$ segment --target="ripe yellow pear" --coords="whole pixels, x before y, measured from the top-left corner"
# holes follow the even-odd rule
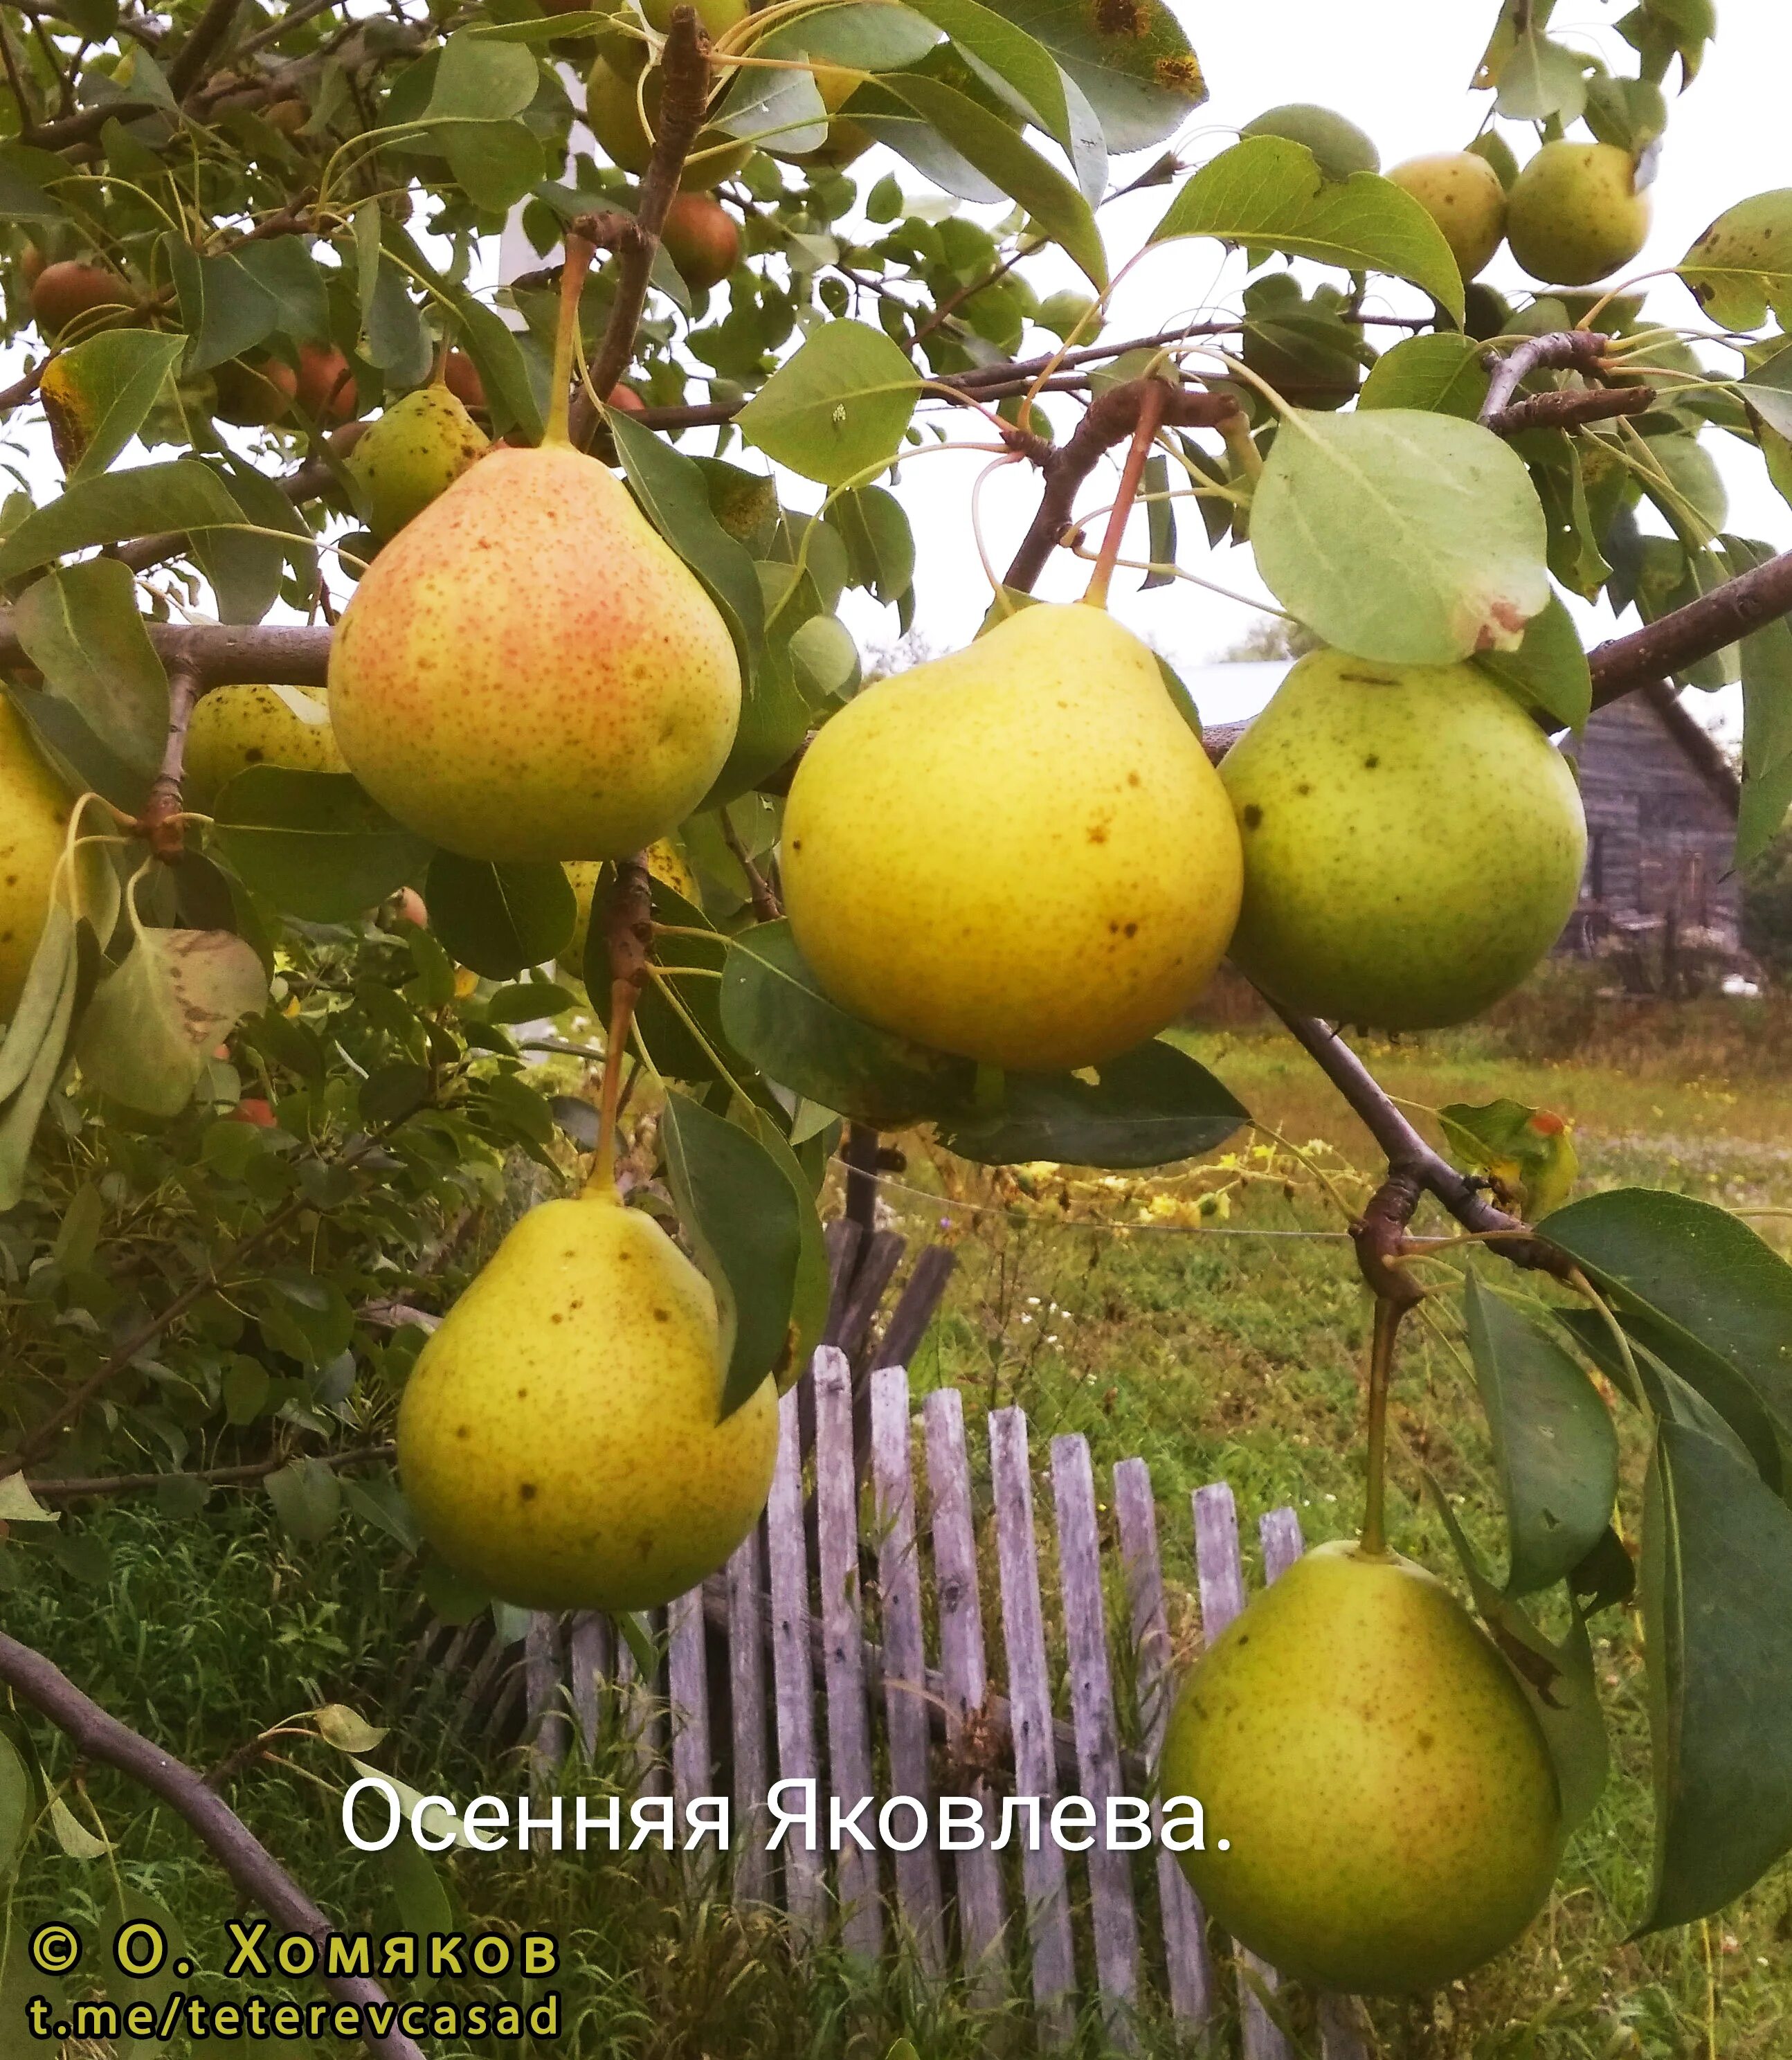
[[[1417,200],[1438,225],[1451,250],[1464,281],[1475,278],[1492,258],[1506,233],[1507,196],[1496,172],[1484,158],[1470,151],[1423,155],[1393,166],[1386,176]]]
[[[64,848],[72,801],[38,753],[22,715],[0,694],[0,1024],[10,1020],[45,924],[53,876]]]
[[[403,396],[366,429],[347,459],[345,469],[366,497],[369,529],[382,541],[394,534],[454,482],[489,446],[489,440],[450,389],[444,384],[421,389]]]
[[[186,742],[183,796],[188,805],[203,812],[211,812],[219,793],[228,780],[250,766],[264,764],[293,769],[341,773],[348,769],[335,739],[323,689],[239,685],[215,689],[202,696],[194,706]],[[317,720],[308,721],[291,704],[296,698],[316,709]]]
[[[580,862],[567,865],[565,869],[575,896],[577,915],[573,932],[557,963],[576,976],[581,976],[595,892],[603,868],[601,862]],[[647,848],[647,865],[651,877],[669,887],[688,901],[700,905],[700,888],[678,847],[669,840],[661,840]]]
[[[788,797],[780,852],[786,903],[797,943],[826,992],[858,1016],[941,1050],[1020,1071],[1079,1068],[1112,1056],[1154,1035],[1195,999],[1225,950],[1241,888],[1239,841],[1223,792],[1198,739],[1177,711],[1151,651],[1100,608],[1079,603],[1025,608],[960,652],[870,687],[823,727],[803,759]]]
[[[1543,145],[1522,168],[1509,198],[1507,231],[1512,253],[1527,274],[1547,284],[1578,287],[1603,278],[1636,258],[1649,234],[1651,210],[1648,195],[1635,187],[1635,162],[1629,151],[1607,143],[1559,141]]]
[[[1183,1870],[1208,1912],[1227,1932],[1285,1973],[1328,1990],[1394,1994],[1440,1987],[1493,1956],[1515,1938],[1547,1898],[1563,1842],[1558,1783],[1540,1727],[1505,1661],[1445,1586],[1411,1561],[1340,1540],[1304,1555],[1231,1624],[1187,1677],[1166,1738],[1161,1770],[1164,1795],[1196,1796],[1203,1806],[1205,1850],[1182,1854]]]
[[[405,1491],[428,1539],[449,1564],[498,1597],[529,1609],[641,1610],[666,1603],[720,1567],[756,1522],[768,1494],[777,1437],[776,1396],[770,1379],[724,1422],[716,1422],[723,1381],[715,1300],[707,1281],[653,1220],[605,1187],[535,1207],[518,1222],[424,1348],[403,1393],[397,1427],[398,1463]]]
[[[1243,838],[1245,891],[1231,953],[1235,964],[1270,996],[1292,1008],[1336,1021],[1398,1031],[1464,1021],[1519,984],[1554,944],[1577,900],[1586,846],[1584,818],[1571,768],[1518,704],[1468,663],[1435,667],[1373,664],[1325,649],[1302,659],[1220,767]]]
[[[603,465],[561,442],[533,449],[496,447],[398,533],[362,577],[333,637],[329,668],[331,715],[344,757],[372,796],[413,832],[465,856],[500,861],[593,859],[625,855],[669,832],[701,800],[724,765],[738,723],[741,689],[737,657],[726,626],[697,580],[648,524],[621,483]]]

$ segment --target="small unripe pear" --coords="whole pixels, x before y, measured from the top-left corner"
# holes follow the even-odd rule
[[[269,357],[252,364],[243,359],[231,360],[214,368],[213,375],[216,394],[214,412],[219,419],[241,426],[266,426],[285,416],[297,391],[297,377],[293,369],[277,359]]]
[[[732,217],[710,194],[680,194],[671,202],[662,230],[663,243],[676,269],[692,289],[706,290],[727,279],[740,260],[741,244],[739,227]]]
[[[1506,231],[1507,198],[1496,172],[1484,158],[1470,151],[1420,156],[1392,167],[1386,176],[1420,203],[1441,230],[1465,281],[1475,277],[1492,258]]]
[[[22,716],[0,694],[0,1024],[10,1020],[42,934],[48,910],[52,878],[64,848],[71,800],[39,754]]]
[[[263,764],[298,770],[340,772],[347,770],[327,717],[326,697],[321,690],[248,685],[215,688],[196,701],[188,728],[182,796],[189,806],[209,814],[226,782],[250,766]],[[317,709],[321,719],[313,722],[296,713],[286,696],[298,697]]]
[[[1433,666],[1371,664],[1327,649],[1300,660],[1219,769],[1243,834],[1245,889],[1231,957],[1262,990],[1287,1007],[1334,1021],[1399,1031],[1466,1021],[1518,985],[1555,944],[1578,897],[1586,838],[1580,797],[1569,765],[1518,703],[1471,663]]]
[[[1578,287],[1604,278],[1636,258],[1647,238],[1650,221],[1650,200],[1635,185],[1635,161],[1627,150],[1608,143],[1559,141],[1544,145],[1523,167],[1509,198],[1507,230],[1512,254],[1530,276],[1547,284]]]
[[[382,541],[401,529],[465,471],[488,447],[489,440],[446,385],[433,385],[405,394],[369,427],[349,457],[345,469],[365,496],[369,529]]]
[[[342,424],[355,414],[357,401],[357,381],[345,356],[336,347],[309,343],[300,346],[296,382],[296,398],[300,407],[309,416],[329,427]]]
[[[1563,1834],[1558,1780],[1541,1728],[1508,1664],[1446,1587],[1410,1560],[1337,1540],[1302,1556],[1224,1631],[1187,1676],[1165,1739],[1163,1791],[1200,1799],[1205,1850],[1184,1851],[1181,1863],[1210,1915],[1241,1943],[1295,1978],[1345,1993],[1395,1994],[1443,1987],[1510,1945],[1547,1900]]]
[[[612,162],[624,170],[645,172],[653,146],[637,100],[637,89],[656,134],[664,76],[656,66],[641,83],[646,53],[639,44],[611,47],[595,60],[587,78],[586,126]],[[680,184],[684,191],[703,191],[739,171],[752,153],[751,143],[736,143],[724,132],[712,129],[699,134]]]
[[[104,266],[78,260],[66,260],[44,265],[30,286],[30,304],[37,322],[46,336],[54,339],[72,324],[78,324],[81,335],[124,321],[135,312],[135,299],[129,285],[118,273]]]
[[[1355,125],[1330,109],[1309,103],[1291,103],[1271,108],[1244,125],[1239,133],[1243,140],[1262,135],[1278,136],[1304,145],[1312,154],[1327,178],[1340,181],[1359,171],[1373,173],[1379,170],[1379,154],[1375,142]]]
[[[487,412],[488,403],[481,373],[472,357],[457,348],[449,350],[444,368],[444,380],[450,393],[471,413],[477,415]]]

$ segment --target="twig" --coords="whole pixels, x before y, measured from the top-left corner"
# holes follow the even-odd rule
[[[1574,330],[1547,333],[1527,340],[1506,355],[1491,351],[1483,358],[1493,376],[1479,417],[1485,425],[1508,406],[1523,382],[1534,370],[1568,368],[1590,376],[1597,373],[1611,341],[1608,336],[1589,331]]]
[[[206,8],[174,55],[167,68],[166,76],[170,93],[177,102],[182,101],[200,82],[212,57],[225,38],[244,0],[210,0]]]
[[[1792,551],[1771,558],[1636,631],[1602,643],[1589,653],[1594,708],[1603,707],[1629,693],[1664,681],[1792,610]]]
[[[66,1735],[82,1756],[114,1767],[158,1795],[186,1821],[240,1890],[262,1906],[285,1929],[314,1940],[321,1966],[333,1926],[240,1819],[194,1771],[100,1708],[43,1655],[0,1632],[0,1681]],[[342,2002],[381,2011],[391,2022],[391,2006],[379,1984],[363,1976],[325,1974],[325,1985]],[[384,2060],[425,2060],[420,2047],[393,2026],[382,2034],[365,2030],[365,2043]]]
[[[184,850],[184,829],[182,816],[185,753],[192,709],[200,692],[199,676],[190,666],[178,664],[168,669],[169,715],[166,741],[159,770],[152,784],[137,828],[156,856],[167,863],[179,858]]]
[[[285,14],[241,42],[235,50],[233,62],[240,66],[242,61],[319,14],[342,4],[342,0],[302,0],[302,3],[289,8]]]
[[[1533,428],[1564,428],[1586,422],[1646,413],[1656,404],[1656,389],[1646,385],[1618,388],[1572,389],[1546,392],[1525,397],[1483,418],[1483,425],[1501,437],[1511,437]]]
[[[731,819],[728,808],[724,804],[717,812],[724,844],[743,871],[756,919],[762,923],[780,920],[784,912],[779,897],[752,860]]]
[[[210,1486],[234,1485],[264,1479],[291,1463],[296,1455],[286,1454],[261,1461],[190,1471],[172,1470],[103,1476],[31,1479],[30,1487],[38,1501],[64,1502],[156,1489],[170,1481],[192,1481]],[[386,1443],[337,1453],[310,1455],[326,1467],[338,1469],[390,1459],[397,1447]]]

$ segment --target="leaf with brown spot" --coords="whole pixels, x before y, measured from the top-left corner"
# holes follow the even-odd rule
[[[89,1086],[133,1108],[153,1115],[174,1116],[185,1108],[200,1079],[210,1050],[244,1016],[261,1008],[267,999],[267,979],[253,948],[241,938],[221,931],[142,929],[126,960],[103,979],[87,1008],[76,1042],[76,1055]]]

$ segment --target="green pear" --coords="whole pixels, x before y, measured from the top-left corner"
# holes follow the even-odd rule
[[[1510,197],[1506,232],[1514,255],[1527,274],[1547,284],[1578,287],[1606,277],[1638,257],[1650,226],[1650,200],[1635,186],[1635,162],[1630,153],[1616,145],[1558,140],[1543,146],[1522,168]]]
[[[54,876],[65,847],[72,801],[38,753],[22,716],[0,694],[0,1023],[9,1022],[20,997],[29,968],[44,928]]]
[[[708,792],[731,749],[740,713],[741,677],[730,633],[697,580],[647,522],[621,482],[601,463],[559,442],[533,449],[497,446],[398,533],[365,573],[337,627],[329,662],[331,717],[345,759],[373,797],[417,835],[466,856],[501,861],[592,859],[624,856],[672,830]]]
[[[1197,737],[1176,709],[1151,650],[1100,608],[1081,603],[1024,608],[964,650],[869,687],[824,726],[802,759],[785,805],[780,851],[786,904],[797,943],[827,993],[859,1017],[941,1050],[1020,1071],[1079,1068],[1113,1056],[1154,1035],[1183,1010],[1207,983],[1231,933],[1240,887],[1239,844],[1220,784]]]
[[[341,773],[347,769],[329,719],[327,699],[322,689],[239,685],[214,689],[196,701],[190,722],[186,749],[183,797],[190,807],[210,813],[222,788],[232,778],[250,766],[264,764],[293,769]],[[294,710],[295,699],[317,711],[315,721]]]
[[[715,1299],[705,1279],[646,1212],[625,1208],[613,1186],[540,1205],[523,1216],[421,1351],[402,1396],[397,1427],[398,1464],[405,1494],[428,1539],[450,1566],[501,1599],[530,1609],[641,1610],[665,1603],[720,1568],[756,1521],[768,1496],[777,1443],[777,1397],[768,1378],[740,1408],[718,1422],[723,1377]]]
[[[1187,1676],[1166,1737],[1161,1768],[1163,1794],[1196,1797],[1202,1805],[1204,1850],[1184,1852],[1180,1861],[1203,1906],[1224,1930],[1287,1974],[1334,1991],[1391,1994],[1439,1988],[1510,1945],[1542,1907],[1554,1878],[1564,1838],[1557,1779],[1543,1732],[1510,1667],[1445,1586],[1411,1561],[1339,1540],[1304,1555],[1230,1625]]]
[[[1261,135],[1273,135],[1299,142],[1311,150],[1327,178],[1339,182],[1359,171],[1375,173],[1379,170],[1379,153],[1371,138],[1357,126],[1330,109],[1308,102],[1278,105],[1246,123],[1238,133],[1244,141]]]
[[[595,892],[604,868],[598,862],[576,862],[564,868],[574,893],[577,914],[573,932],[557,961],[564,969],[581,979]],[[669,887],[692,904],[700,905],[700,888],[678,847],[669,839],[661,839],[647,848],[646,856],[650,877]]]
[[[383,541],[405,525],[457,479],[489,448],[489,440],[458,399],[445,385],[425,387],[403,396],[366,429],[346,460],[345,470],[365,495],[369,529]]]
[[[1475,277],[1491,261],[1506,232],[1507,198],[1497,173],[1484,158],[1467,150],[1417,157],[1392,167],[1386,176],[1420,203],[1441,230],[1465,282]]]
[[[656,66],[641,82],[647,51],[638,42],[614,43],[596,58],[587,78],[585,122],[603,151],[618,168],[638,174],[646,170],[653,150],[649,128],[642,120],[642,102],[656,134],[663,82],[661,72]],[[753,145],[734,140],[724,131],[708,128],[697,136],[680,180],[680,190],[694,192],[710,189],[741,169],[752,153]]]
[[[1327,649],[1301,659],[1220,767],[1243,837],[1245,890],[1231,955],[1236,966],[1278,1002],[1335,1021],[1399,1031],[1466,1020],[1519,984],[1554,944],[1577,900],[1586,846],[1584,816],[1571,768],[1518,704],[1475,666],[1375,665]]]

